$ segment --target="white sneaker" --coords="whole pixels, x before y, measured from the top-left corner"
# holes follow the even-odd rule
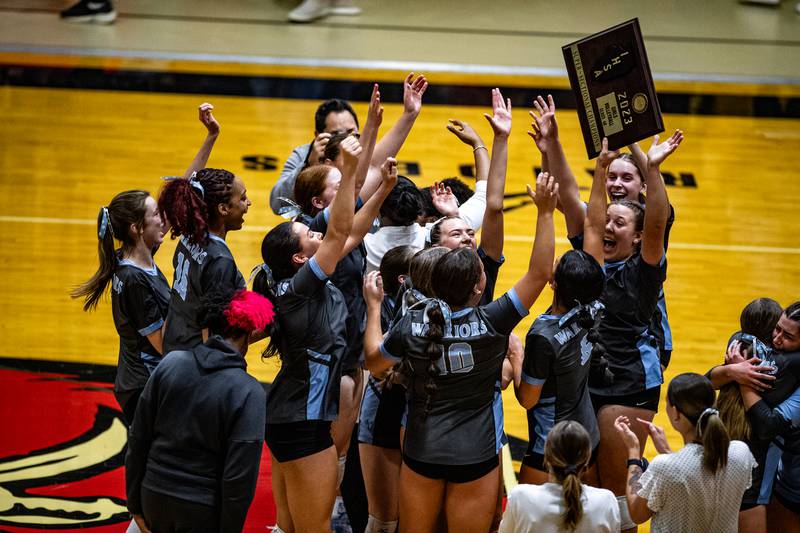
[[[332,0],[330,8],[330,14],[333,15],[348,16],[361,15],[362,9],[354,4],[352,0]]]
[[[330,0],[304,0],[302,3],[288,14],[288,20],[292,22],[298,22],[300,23],[311,22],[315,20],[329,15],[331,11],[330,4]]]

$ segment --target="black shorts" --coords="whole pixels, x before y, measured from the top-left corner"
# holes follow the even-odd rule
[[[403,461],[411,470],[420,475],[432,479],[440,479],[450,483],[467,483],[478,479],[486,475],[499,466],[499,456],[496,455],[490,459],[483,462],[464,465],[449,465],[429,463],[414,460],[403,454]]]
[[[773,491],[773,496],[788,510],[792,512],[797,515],[800,515],[800,502],[793,501],[782,495],[777,491]]]
[[[333,445],[331,434],[331,421],[310,420],[300,422],[277,424],[266,424],[265,439],[267,445],[275,459],[280,462],[286,462],[309,456],[327,449]]]
[[[369,378],[362,403],[358,434],[358,442],[365,444],[399,450],[400,446],[400,431],[402,419],[406,408],[406,390],[403,386],[395,384],[387,388],[378,383],[374,379]]]
[[[648,410],[657,412],[660,399],[660,395],[661,385],[628,395],[611,396],[607,396],[595,394],[591,394],[591,399],[595,413],[598,413],[601,408],[607,405],[617,405]]]
[[[531,451],[527,451],[522,460],[522,464],[526,466],[543,472],[547,472],[547,469],[544,464],[544,455]],[[596,463],[599,446],[598,444],[592,451],[588,467],[592,466]]]

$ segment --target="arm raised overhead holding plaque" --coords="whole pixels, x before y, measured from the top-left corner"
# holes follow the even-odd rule
[[[608,138],[609,149],[614,150],[664,131],[663,122],[637,18],[562,47],[570,82],[578,104],[578,114],[589,158],[597,157],[602,148],[602,137]]]

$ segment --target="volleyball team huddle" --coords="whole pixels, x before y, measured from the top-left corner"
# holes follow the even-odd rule
[[[369,514],[365,531],[631,531],[651,517],[651,531],[747,530],[766,531],[766,506],[774,486],[785,510],[800,500],[789,473],[796,466],[800,396],[800,303],[782,309],[773,300],[756,300],[742,314],[742,331],[733,337],[724,364],[703,375],[682,373],[669,384],[666,409],[673,427],[682,435],[687,446],[672,454],[662,429],[652,424],[673,345],[664,300],[669,232],[675,217],[659,168],[684,140],[680,130],[645,151],[634,143],[626,154],[604,148],[597,159],[588,203],[584,203],[560,142],[552,97],[535,99],[530,135],[541,154],[542,171],[527,191],[536,209],[531,256],[518,281],[503,295],[494,294],[498,273],[505,261],[503,212],[512,102],[492,90],[491,151],[468,123],[452,119],[446,128],[472,150],[475,163],[475,192],[454,179],[423,189],[398,174],[396,156],[419,115],[428,80],[410,73],[404,83],[403,114],[379,140],[383,109],[376,83],[363,129],[349,103],[334,98],[317,110],[314,141],[293,151],[270,199],[272,209],[290,219],[271,229],[262,240],[262,264],[253,269],[250,291],[225,241],[229,232],[241,229],[250,204],[242,178],[205,165],[220,131],[209,104],[200,105],[200,119],[209,133],[185,175],[167,179],[157,199],[140,190],[122,192],[98,213],[99,270],[72,295],[85,298],[85,310],[96,306],[109,286],[120,348],[115,394],[130,428],[126,463],[127,505],[133,516],[129,531],[241,531],[255,490],[263,444],[269,448],[278,532],[331,531],[331,515],[350,495],[339,492],[351,441],[357,443]],[[505,442],[501,391],[510,386],[528,414],[529,444],[522,463],[519,486],[510,492],[504,515],[500,453]],[[280,370],[267,391],[246,372],[248,344],[269,337],[261,357],[280,357]],[[152,259],[167,230],[177,239],[172,287]],[[553,299],[547,311],[534,321],[523,343],[511,333],[539,297]],[[554,210],[562,211],[573,250],[555,258]],[[642,455],[648,434],[661,454],[648,466]]]

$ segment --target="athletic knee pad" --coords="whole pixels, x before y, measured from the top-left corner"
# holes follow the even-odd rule
[[[341,484],[344,476],[346,464],[346,456],[338,458],[337,486],[338,488]]]
[[[637,524],[632,520],[628,509],[627,500],[626,496],[618,496],[617,499],[619,508],[620,516],[620,530],[622,531],[633,528],[637,527]]]
[[[364,533],[395,533],[398,524],[397,520],[393,521],[385,522],[378,519],[371,515],[369,515],[368,521]]]

